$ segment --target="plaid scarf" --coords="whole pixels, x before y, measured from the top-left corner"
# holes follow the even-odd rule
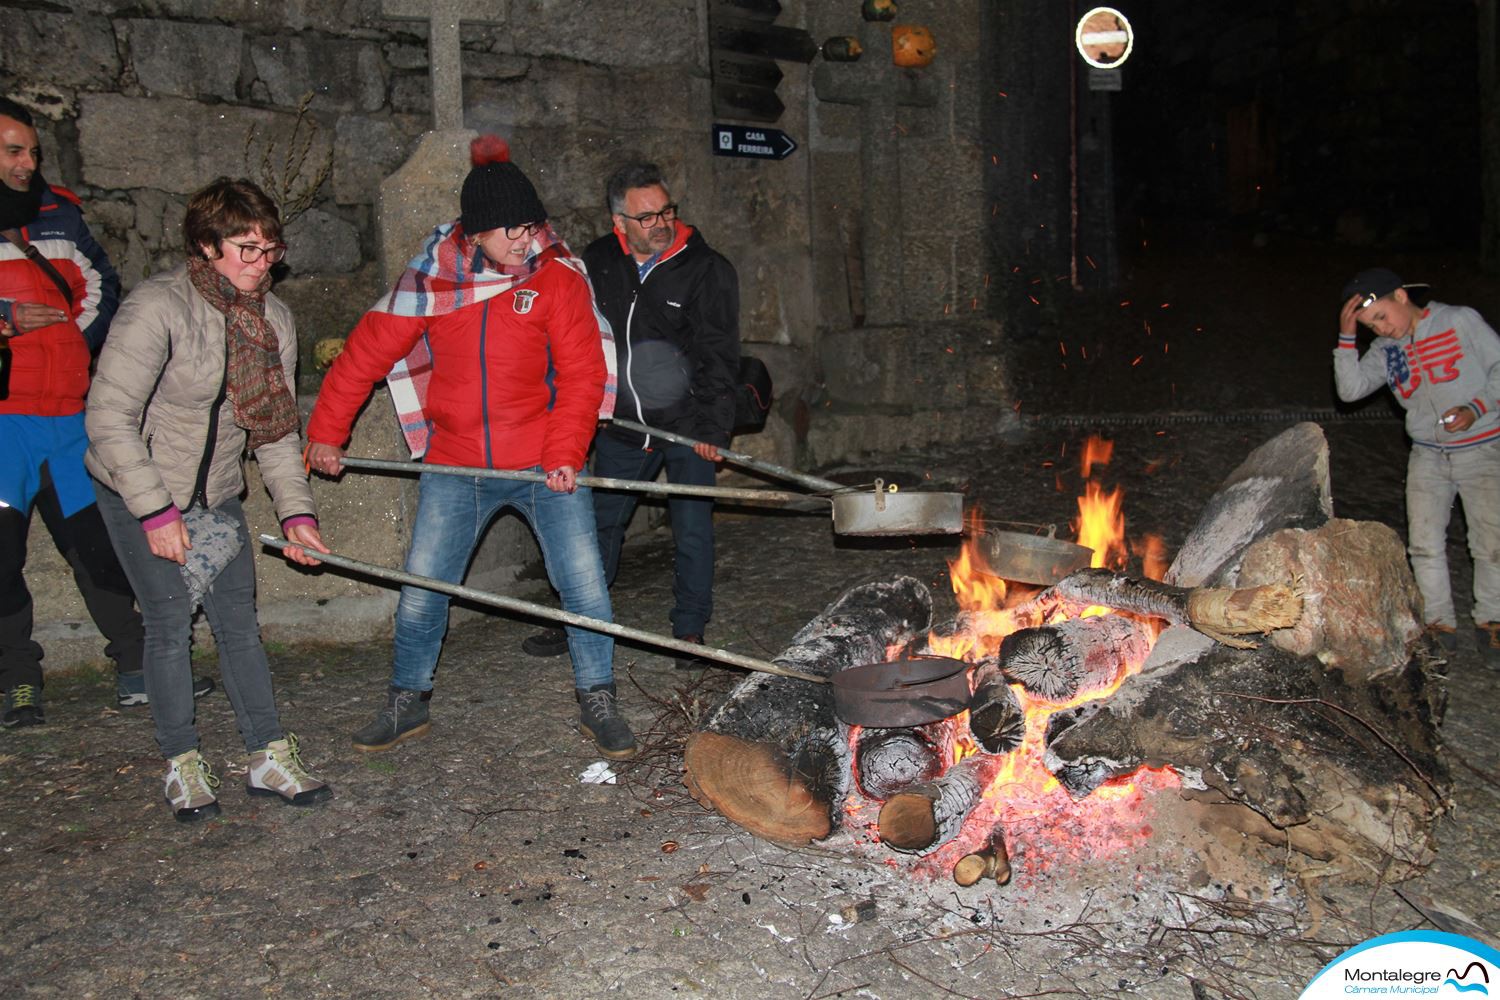
[[[188,273],[193,287],[206,302],[226,317],[227,395],[233,405],[235,423],[248,432],[249,451],[299,430],[299,412],[285,381],[277,334],[265,317],[265,296],[272,282],[268,270],[255,290],[243,293],[213,267],[212,261],[194,256],[188,260]]]
[[[373,306],[371,310],[401,316],[439,317],[498,295],[527,282],[547,260],[556,260],[589,280],[582,260],[574,256],[549,224],[534,236],[524,263],[497,267],[484,260],[481,253],[470,246],[456,221],[438,226],[398,279],[393,289]],[[415,460],[426,453],[432,425],[424,413],[432,367],[430,345],[424,333],[410,353],[389,371],[387,383],[403,434]],[[594,304],[593,309],[604,350],[607,375],[599,416],[604,421],[613,415],[617,389],[616,356],[611,325]]]

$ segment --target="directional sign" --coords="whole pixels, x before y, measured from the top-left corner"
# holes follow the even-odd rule
[[[805,30],[765,24],[738,18],[716,17],[711,25],[710,48],[776,59],[807,63],[817,55],[818,45]]]
[[[713,81],[743,86],[763,87],[774,91],[785,75],[775,60],[738,55],[733,53],[715,52],[712,58]]]
[[[721,82],[713,84],[714,112],[727,117],[770,123],[778,121],[785,110],[785,106],[773,88],[757,87]]]
[[[714,124],[713,129],[715,155],[774,160],[784,159],[798,148],[797,143],[788,135],[779,129],[723,124]]]
[[[713,0],[716,14],[720,13],[763,21],[767,23],[774,21],[782,11],[780,0]]]

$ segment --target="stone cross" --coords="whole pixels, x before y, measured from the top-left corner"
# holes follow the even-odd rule
[[[938,100],[935,81],[893,65],[890,24],[864,21],[860,39],[865,54],[855,63],[822,63],[814,70],[815,95],[825,102],[859,105],[861,118],[860,158],[863,184],[861,223],[865,325],[875,326],[899,324],[903,319],[902,261],[903,243],[900,225],[901,189],[896,114],[897,106],[934,106]]]
[[[429,28],[429,61],[433,110],[433,130],[440,131],[463,129],[460,22],[500,25],[506,20],[508,0],[382,0],[383,17],[399,20],[427,21]]]

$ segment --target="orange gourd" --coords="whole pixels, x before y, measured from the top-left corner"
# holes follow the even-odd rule
[[[892,40],[893,60],[895,65],[905,68],[916,68],[928,66],[934,59],[937,48],[935,40],[931,32],[926,26],[898,24],[892,27]]]

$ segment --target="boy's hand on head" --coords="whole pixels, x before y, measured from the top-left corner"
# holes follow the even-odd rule
[[[1361,308],[1360,304],[1362,300],[1361,296],[1356,294],[1351,296],[1344,305],[1340,313],[1340,334],[1344,336],[1354,335],[1357,327],[1357,314]]]

